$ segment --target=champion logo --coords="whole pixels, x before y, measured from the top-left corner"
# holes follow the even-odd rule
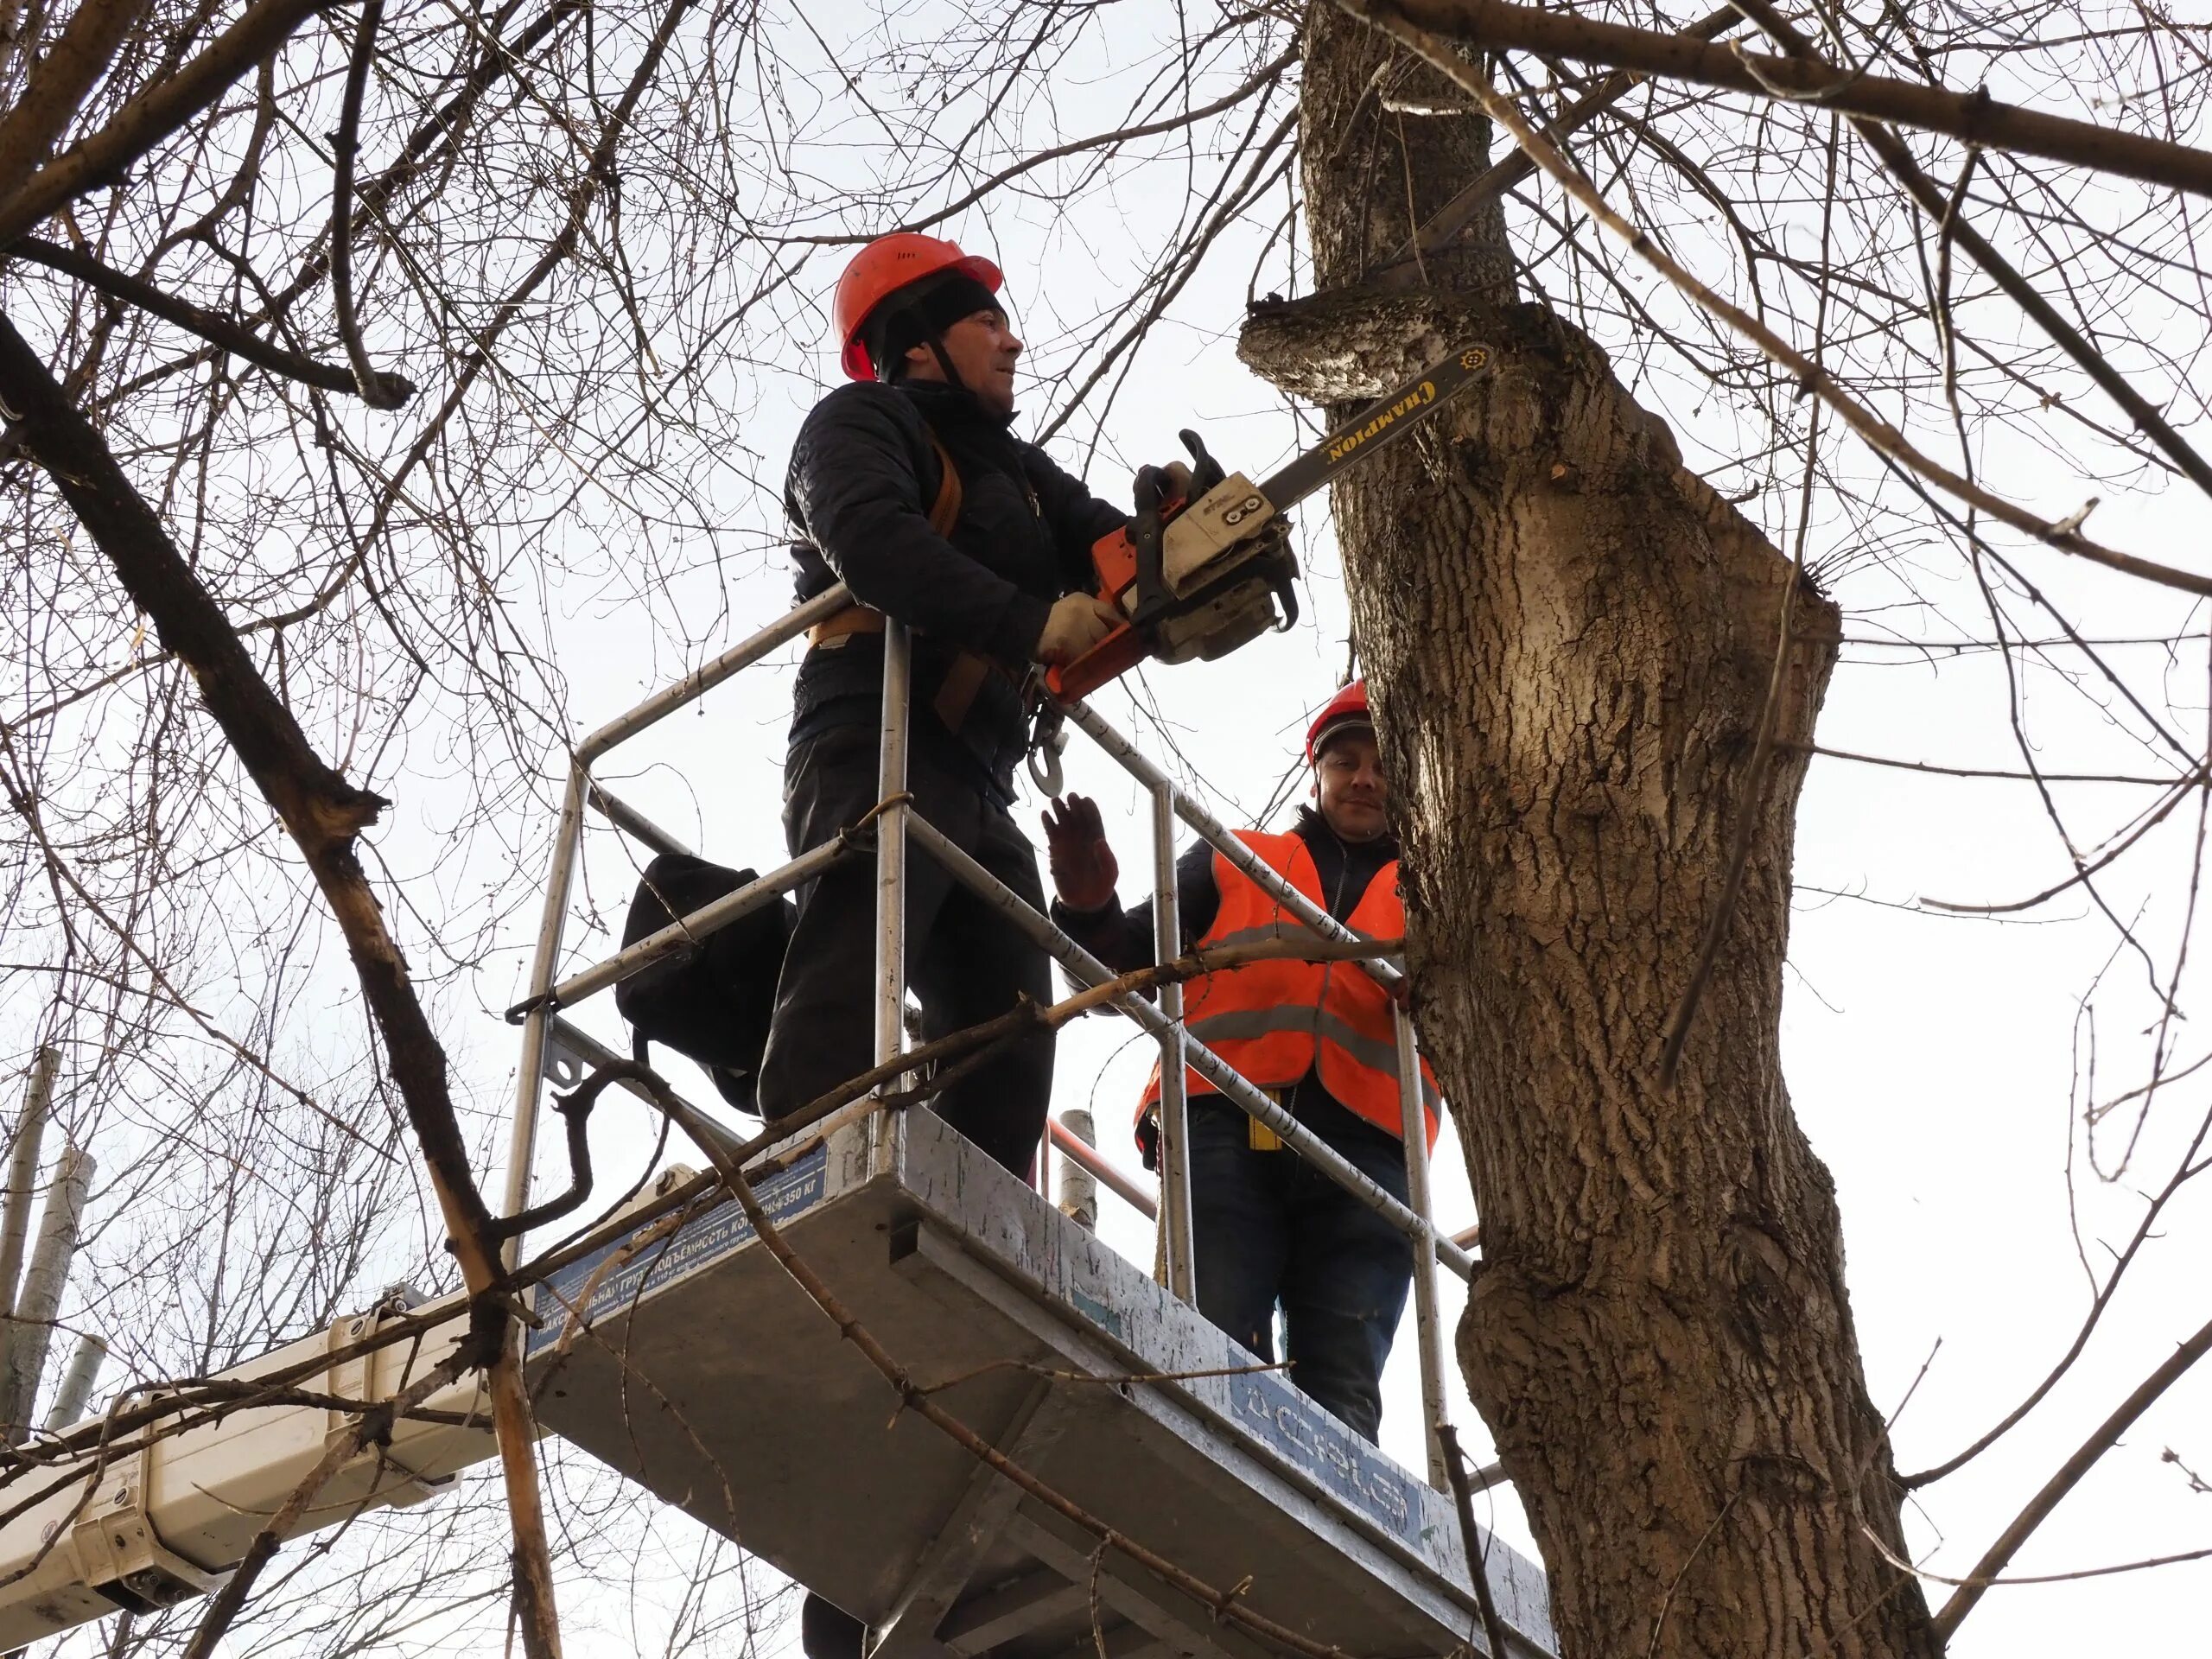
[[[1333,464],[1353,453],[1363,444],[1381,435],[1400,419],[1435,402],[1438,395],[1434,382],[1425,379],[1399,401],[1376,415],[1360,428],[1331,442],[1326,451],[1327,460]]]

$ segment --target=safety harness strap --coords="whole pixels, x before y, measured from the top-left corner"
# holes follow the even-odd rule
[[[995,665],[980,653],[963,650],[954,659],[932,702],[932,709],[947,731],[957,734],[972,708],[976,696]],[[808,637],[810,648],[834,648],[854,635],[884,633],[888,620],[883,612],[856,603],[810,628]],[[930,438],[940,465],[940,485],[929,514],[930,525],[939,537],[949,540],[960,512],[963,497],[963,483],[951,455],[932,430]]]

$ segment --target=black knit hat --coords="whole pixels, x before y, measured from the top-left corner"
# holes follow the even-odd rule
[[[948,328],[982,311],[1004,311],[1003,299],[970,275],[954,270],[896,292],[874,309],[862,325],[861,337],[880,378],[896,378],[908,350],[939,336]]]

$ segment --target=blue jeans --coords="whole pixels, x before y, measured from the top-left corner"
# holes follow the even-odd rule
[[[1275,1358],[1274,1312],[1282,1307],[1290,1382],[1370,1442],[1376,1439],[1381,1413],[1379,1382],[1410,1286],[1414,1252],[1406,1236],[1287,1147],[1260,1152],[1250,1146],[1251,1118],[1216,1096],[1194,1094],[1189,1103],[1195,1284],[1199,1309],[1211,1321],[1266,1361]],[[1354,1166],[1403,1203],[1408,1192],[1402,1142],[1322,1094],[1310,1077],[1292,1098],[1294,1115]]]

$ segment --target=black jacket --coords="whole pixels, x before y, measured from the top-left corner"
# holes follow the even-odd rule
[[[830,392],[806,417],[794,448],[786,486],[786,505],[808,541],[794,545],[798,598],[806,600],[842,578],[860,601],[916,628],[912,702],[918,744],[971,755],[1005,795],[1025,742],[1023,709],[1015,680],[1028,663],[1053,601],[1094,584],[1090,547],[1126,518],[1052,463],[1038,447],[1015,439],[964,390],[909,380],[894,385],[850,383]],[[861,634],[808,653],[798,673],[791,737],[794,744],[833,727],[879,723],[882,675],[881,636]],[[1014,677],[988,676],[956,735],[938,728],[930,707],[951,663],[963,650],[976,652],[1013,670]],[[928,524],[942,475],[931,432],[952,456],[962,484],[962,507],[948,542]]]
[[[1400,856],[1396,837],[1388,834],[1366,842],[1347,842],[1337,836],[1317,810],[1300,806],[1292,830],[1306,844],[1315,862],[1327,911],[1338,922],[1347,922],[1376,874]],[[1098,910],[1077,912],[1055,900],[1052,907],[1052,919],[1115,973],[1128,972],[1154,962],[1153,902],[1149,899],[1126,911],[1116,899]],[[1212,928],[1220,904],[1212,846],[1201,840],[1188,847],[1177,861],[1178,915],[1182,949],[1188,950]]]
[[[1314,859],[1327,911],[1338,922],[1347,922],[1377,873],[1400,855],[1397,839],[1389,834],[1365,842],[1347,842],[1337,836],[1317,810],[1301,806],[1292,827]],[[1114,972],[1127,972],[1154,962],[1152,899],[1125,910],[1116,899],[1096,911],[1077,911],[1054,900],[1052,917],[1065,931]],[[1188,950],[1211,929],[1221,901],[1211,846],[1202,840],[1189,847],[1177,860],[1178,916],[1182,949]],[[1281,1102],[1293,1116],[1332,1141],[1388,1135],[1352,1113],[1323,1088],[1316,1073],[1310,1069]],[[1148,1118],[1138,1133],[1147,1167],[1154,1166],[1157,1126]],[[1193,1096],[1197,1109],[1235,1112],[1238,1109],[1210,1095]]]

